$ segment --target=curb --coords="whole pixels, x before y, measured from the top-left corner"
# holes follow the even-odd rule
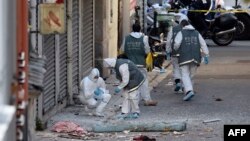
[[[161,122],[154,122],[148,123],[127,123],[126,124],[120,123],[115,123],[117,124],[111,123],[101,124],[97,124],[92,127],[92,131],[97,133],[100,132],[122,132],[126,130],[133,132],[158,132],[175,131],[182,131],[186,130],[186,126],[187,126],[186,122],[175,122],[171,123]]]

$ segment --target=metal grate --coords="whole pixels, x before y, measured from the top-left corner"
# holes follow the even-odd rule
[[[79,28],[79,0],[73,0],[73,4],[72,19],[72,28],[73,32],[72,39],[72,61],[73,70],[72,68],[73,74],[73,93],[78,93],[79,86]]]
[[[67,94],[67,33],[66,33],[62,35],[60,35],[60,86],[59,90],[58,101],[62,101],[64,97],[65,98]]]
[[[68,44],[67,39],[67,30],[66,33],[63,34],[59,36],[60,40],[59,46],[60,52],[60,85],[58,98],[58,102],[62,101],[67,95],[67,42]],[[65,3],[65,14],[67,11],[67,0]],[[67,27],[67,20],[65,17],[65,24],[66,22],[65,26]]]
[[[87,75],[91,70],[93,67],[94,62],[93,64],[94,59],[93,54],[94,49],[93,40],[94,39],[93,35],[94,29],[93,30],[94,20],[94,14],[93,16],[94,10],[94,2],[90,0],[84,0],[83,3],[82,26],[83,24],[82,33],[82,56],[82,60],[81,64],[82,68],[82,74],[81,72],[82,77]]]
[[[55,36],[53,35],[45,35],[43,39],[43,54],[47,57],[47,61],[46,68],[47,72],[45,74],[44,83],[43,102],[43,114],[44,114],[48,111],[55,106],[55,102],[56,86],[56,81],[55,70],[56,66],[55,61],[56,57],[55,56]]]

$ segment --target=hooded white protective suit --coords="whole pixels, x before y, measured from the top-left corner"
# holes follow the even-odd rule
[[[215,0],[215,7],[216,9],[219,4],[222,8],[223,8],[225,4],[224,0]]]
[[[150,94],[148,80],[147,72],[146,68],[140,65],[137,65],[140,70],[143,74],[145,78],[145,80],[143,84],[139,89],[139,91],[141,98],[142,99],[147,102],[153,101],[152,100]],[[145,54],[148,54],[150,51],[150,47],[148,41],[148,36],[147,36],[140,32],[131,32],[130,35],[135,38],[142,38],[140,37],[144,36],[143,39],[144,46],[145,52]],[[124,38],[122,45],[120,49],[121,52],[125,52],[125,40]]]
[[[181,80],[181,75],[180,68],[178,62],[178,57],[176,56],[172,56],[171,59],[171,63],[173,66],[173,74],[174,80]],[[166,52],[168,53],[172,52],[172,44],[174,40],[173,33],[173,27],[170,27],[170,29],[167,36],[166,48]],[[180,24],[182,20],[188,20],[188,17],[185,15],[181,13],[177,13],[175,16],[177,21],[178,21]],[[177,26],[176,24],[175,26]],[[178,83],[180,83],[179,81]]]
[[[111,96],[106,89],[106,86],[104,80],[100,77],[99,70],[96,68],[94,68],[89,75],[83,78],[80,84],[80,90],[81,88],[80,95],[80,99],[82,103],[87,104],[88,108],[95,108],[96,106],[96,110],[94,114],[97,116],[103,116],[103,110],[109,101],[111,97]]]
[[[139,106],[139,95],[138,90],[135,90],[131,92],[128,91],[130,90],[123,90],[123,94],[124,98],[122,106],[122,113],[127,114],[131,112],[134,113],[140,113]],[[123,64],[119,67],[119,71],[121,75],[122,79],[122,80],[119,86],[118,87],[119,89],[123,89],[124,87],[128,85],[129,81],[130,72],[129,71],[128,64]],[[116,63],[116,59],[114,58],[108,58],[104,59],[104,67],[110,68],[114,68]]]
[[[195,74],[197,69],[197,65],[193,63],[188,63],[190,64],[186,64],[180,67],[181,72],[182,80],[184,87],[185,92],[192,92],[193,94],[193,78]],[[201,47],[201,50],[205,56],[209,56],[209,51],[205,41],[201,35],[199,33],[199,43]],[[174,49],[177,50],[178,50],[182,43],[183,38],[184,38],[181,31],[179,32],[178,32],[174,40]],[[192,25],[188,25],[184,27],[183,28],[183,29],[190,30],[195,30],[193,26]],[[184,99],[182,100],[185,100],[185,96]]]

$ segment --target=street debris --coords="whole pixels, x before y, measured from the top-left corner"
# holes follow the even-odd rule
[[[212,128],[207,128],[206,127],[205,132],[213,132],[215,130]]]
[[[80,136],[77,136],[70,134],[65,135],[67,134],[60,134],[62,135],[58,135],[58,137],[63,138],[71,139],[84,140],[98,140],[101,139],[93,134],[88,134]]]
[[[174,131],[173,134],[176,135],[182,135],[182,133],[180,132]]]
[[[128,130],[124,130],[123,133],[128,134],[131,132]]]
[[[150,137],[143,135],[139,135],[141,136],[135,137],[134,136],[133,141],[156,141],[156,139],[154,138],[148,138]]]
[[[172,86],[175,84],[173,82],[169,82],[165,85]]]
[[[207,123],[218,122],[222,120],[220,119],[214,119],[210,120],[207,120],[202,122],[206,124]]]
[[[215,98],[215,101],[224,101],[220,98]]]
[[[119,139],[123,138],[127,138],[127,136],[121,135],[117,136],[115,137],[117,138],[121,138]]]
[[[223,101],[223,99],[215,96],[214,94],[212,97],[215,101]]]
[[[84,129],[82,128],[78,125],[72,122],[68,121],[60,121],[53,125],[51,131],[61,133],[69,133],[69,135],[76,136],[80,137],[87,134],[88,132]]]

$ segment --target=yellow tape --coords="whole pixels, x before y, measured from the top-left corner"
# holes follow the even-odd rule
[[[237,13],[245,13],[250,12],[250,10],[211,10],[208,12],[215,13],[226,13],[230,12]],[[186,10],[189,12],[204,12],[205,13],[209,11],[207,10]],[[167,11],[174,12],[180,12],[177,10],[169,10]]]

